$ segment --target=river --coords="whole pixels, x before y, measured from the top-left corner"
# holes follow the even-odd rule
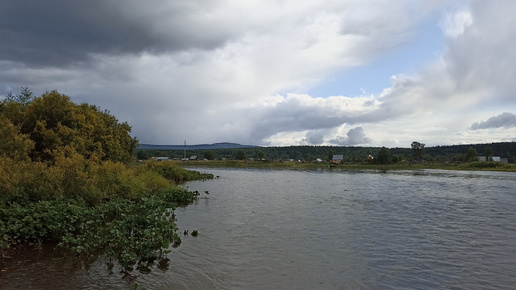
[[[118,268],[108,269],[104,257],[87,266],[77,266],[50,251],[32,252],[15,258],[0,276],[0,288],[11,289],[129,289],[138,285],[142,289],[514,289],[516,282],[516,179],[516,173],[428,170],[402,171],[297,170],[232,169],[200,169],[220,177],[214,180],[190,182],[185,186],[202,193],[194,204],[176,211],[180,230],[199,230],[199,236],[184,236],[182,245],[168,254],[169,261],[153,267],[150,273],[133,271],[134,278],[122,278]]]

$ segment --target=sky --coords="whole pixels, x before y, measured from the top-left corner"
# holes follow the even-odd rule
[[[51,0],[44,1],[2,0],[0,8],[0,99],[27,86],[37,97],[48,91],[55,90],[70,97],[76,103],[90,103],[109,111],[121,122],[128,122],[132,129],[132,135],[144,144],[208,144],[222,142],[267,146],[318,145],[409,147],[414,140],[430,146],[516,141],[516,1],[510,0],[395,0],[240,1],[236,0],[91,0],[85,1]]]

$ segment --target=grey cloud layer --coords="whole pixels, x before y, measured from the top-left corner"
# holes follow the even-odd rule
[[[490,118],[486,121],[477,122],[472,124],[471,129],[474,130],[482,129],[497,128],[506,128],[515,127],[516,125],[516,115],[511,113],[505,112],[501,114]]]
[[[77,1],[59,0],[39,1],[17,0],[5,0],[0,5],[0,39],[0,60],[21,62],[29,66],[60,66],[87,61],[92,54],[117,54],[149,52],[154,53],[172,52],[191,48],[204,49],[213,49],[225,43],[237,30],[241,31],[242,27],[228,25],[217,15],[210,15],[211,1],[153,1],[148,3],[141,1],[109,1],[99,0]],[[204,13],[197,13],[200,9]]]
[[[516,73],[515,56],[516,29],[512,23],[512,11],[516,10],[516,1],[464,1],[464,15],[471,15],[469,26],[457,27],[444,40],[447,49],[440,58],[412,75],[392,77],[392,87],[379,94],[351,98],[344,96],[317,98],[301,94],[319,81],[330,77],[335,71],[367,63],[410,40],[421,24],[450,6],[444,0],[417,2],[405,1],[374,1],[364,4],[359,1],[275,1],[267,2],[229,1],[136,1],[79,1],[57,0],[44,1],[8,0],[0,2],[0,87],[5,91],[27,85],[38,93],[54,89],[69,95],[74,101],[93,103],[110,110],[121,120],[129,122],[142,142],[159,144],[182,143],[184,139],[199,143],[226,141],[254,144],[286,145],[295,143],[356,145],[363,144],[386,145],[403,131],[412,134],[403,144],[410,144],[414,135],[426,128],[431,132],[446,132],[434,139],[442,140],[453,132],[486,126],[484,122],[470,126],[489,110],[488,117],[516,109]],[[439,122],[441,116],[450,118]],[[396,124],[390,128],[383,123]]]

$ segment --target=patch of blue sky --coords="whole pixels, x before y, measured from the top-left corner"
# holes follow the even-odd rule
[[[360,96],[366,94],[380,94],[383,89],[391,87],[391,76],[396,75],[410,75],[415,73],[425,65],[439,58],[445,50],[445,46],[442,29],[434,22],[423,23],[417,33],[410,41],[379,56],[369,63],[360,66],[350,67],[341,70],[330,76],[324,81],[309,89],[308,94],[314,97],[344,96],[353,97]]]

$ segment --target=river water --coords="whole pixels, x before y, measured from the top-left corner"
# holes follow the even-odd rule
[[[31,253],[15,258],[0,274],[0,289],[129,289],[137,285],[142,289],[516,289],[516,173],[426,170],[412,171],[287,170],[239,169],[201,169],[220,177],[214,180],[187,183],[188,189],[201,191],[201,196],[193,205],[175,211],[181,231],[198,229],[199,237],[184,236],[182,245],[168,254],[169,261],[153,267],[150,273],[133,271],[134,278],[122,278],[118,268],[108,269],[103,258],[87,266],[77,266],[50,251]]]

